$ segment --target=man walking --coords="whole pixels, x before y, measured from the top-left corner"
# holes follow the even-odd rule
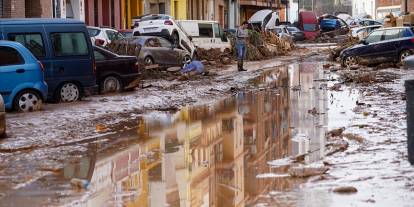
[[[238,71],[247,71],[247,70],[243,68],[243,64],[245,56],[246,56],[247,48],[247,44],[248,32],[247,28],[248,26],[248,22],[244,21],[241,26],[237,29],[236,34],[236,46],[238,62]]]

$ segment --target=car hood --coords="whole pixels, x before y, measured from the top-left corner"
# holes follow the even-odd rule
[[[262,10],[258,11],[250,17],[248,21],[249,23],[253,23],[262,22],[267,16],[273,12],[272,10],[266,9],[264,10]]]

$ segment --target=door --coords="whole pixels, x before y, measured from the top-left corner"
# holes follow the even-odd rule
[[[211,23],[200,23],[198,24],[199,30],[199,44],[198,46],[203,49],[205,49],[207,50],[212,48],[213,41],[214,39],[214,35],[213,24]]]
[[[26,74],[24,66],[25,62],[23,58],[18,51],[14,48],[6,46],[0,46],[0,61],[0,93],[3,97],[6,104],[7,103],[13,100],[9,100],[11,94],[13,90],[19,83],[23,83],[29,81],[30,81],[30,72]]]
[[[401,40],[400,36],[401,32],[401,29],[387,29],[389,30],[385,30],[383,45],[381,48],[382,53],[381,54],[382,59],[384,59],[384,61],[394,61],[397,56],[398,52],[398,48],[400,47]]]
[[[384,34],[385,30],[381,30],[379,31],[375,31],[373,32],[365,39],[366,45],[364,45],[359,48],[358,47],[358,52],[356,55],[360,57],[360,58],[363,62],[372,63],[376,63],[379,61],[377,57],[381,54],[381,53],[380,49]]]
[[[65,81],[75,81],[80,82],[84,87],[95,86],[95,75],[93,71],[93,52],[91,49],[91,42],[86,31],[83,31],[81,27],[72,27],[68,24],[63,26],[50,26],[46,27],[47,34],[49,37],[52,53],[51,55],[53,60],[53,78],[56,84],[52,87],[53,89],[61,83]]]
[[[170,42],[165,39],[161,38],[159,38],[159,41],[161,45],[160,52],[161,50],[162,59],[165,59],[165,64],[171,65],[175,65],[179,64],[180,65],[182,61],[182,59],[177,51],[179,50],[181,50],[174,47],[173,46]]]

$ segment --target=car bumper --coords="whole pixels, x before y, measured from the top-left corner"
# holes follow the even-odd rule
[[[98,85],[94,85],[92,86],[84,87],[83,94],[83,96],[89,96],[98,94],[98,89],[99,91]]]
[[[139,31],[141,35],[150,36],[159,36],[163,37],[167,39],[170,39],[171,37],[171,35],[167,29],[162,29],[164,30],[151,32],[146,32],[142,30]]]
[[[133,73],[135,74],[122,75],[121,77],[125,87],[126,86],[128,85],[139,77],[141,75],[138,73]]]
[[[4,136],[6,132],[6,119],[5,117],[6,113],[4,112],[0,112],[0,137]]]

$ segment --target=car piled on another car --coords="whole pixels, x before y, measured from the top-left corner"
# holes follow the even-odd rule
[[[133,31],[133,36],[155,36],[162,37],[168,40],[172,43],[174,47],[182,49],[187,50],[191,57],[192,58],[197,56],[196,48],[190,36],[181,28],[179,24],[176,23],[173,17],[163,14],[154,14],[152,15],[147,15],[142,17],[138,20],[135,21],[135,27]]]
[[[88,30],[89,35],[93,44],[97,46],[105,46],[114,40],[122,39],[124,38],[123,34],[116,30],[109,28],[104,28],[88,26],[87,28]]]

